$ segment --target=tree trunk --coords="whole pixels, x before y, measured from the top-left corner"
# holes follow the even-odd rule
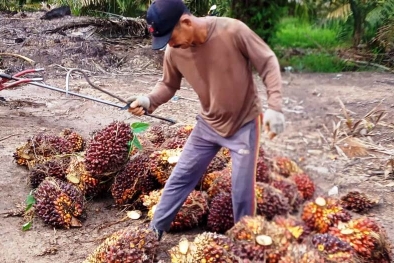
[[[353,36],[353,46],[356,47],[359,45],[364,34],[364,28],[365,16],[362,7],[358,5],[356,1],[354,0],[350,0],[350,6],[353,16],[354,21]]]

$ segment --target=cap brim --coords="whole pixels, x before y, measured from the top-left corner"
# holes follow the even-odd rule
[[[166,35],[158,37],[153,37],[152,42],[152,49],[155,50],[159,50],[165,47],[169,41],[171,37],[172,33],[173,32],[171,32]]]

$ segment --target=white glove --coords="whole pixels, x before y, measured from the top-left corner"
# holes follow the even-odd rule
[[[132,102],[131,103],[129,108],[128,111],[135,115],[140,116],[146,113],[150,106],[150,100],[148,97],[144,96],[139,96],[137,97],[132,97],[127,100],[128,103]]]
[[[263,125],[267,132],[271,134],[270,138],[272,138],[277,135],[283,132],[284,130],[285,122],[285,118],[283,113],[271,109],[267,109],[264,114],[263,117]]]

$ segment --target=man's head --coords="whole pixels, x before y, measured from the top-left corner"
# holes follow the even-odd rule
[[[148,9],[146,19],[148,24],[149,30],[153,37],[152,49],[163,49],[168,43],[171,47],[178,48],[187,48],[193,45],[193,20],[190,12],[182,0],[155,0]]]

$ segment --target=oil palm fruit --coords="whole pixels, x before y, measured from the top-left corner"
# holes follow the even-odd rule
[[[78,133],[70,129],[64,129],[60,134],[61,138],[62,137],[71,143],[73,152],[79,152],[83,150],[85,145],[85,141],[83,137]]]
[[[182,149],[163,149],[165,150],[160,150],[152,152],[149,157],[150,159],[150,165],[149,170],[150,168],[151,173],[157,180],[160,184],[164,186],[177,162],[181,154]]]
[[[271,162],[272,170],[277,173],[285,177],[289,177],[292,175],[303,173],[303,171],[298,165],[295,161],[287,157],[281,156],[277,156],[272,158]]]
[[[329,197],[318,197],[313,201],[307,202],[303,208],[301,217],[308,227],[314,230],[318,233],[327,233],[330,227],[336,225],[340,221],[346,222],[351,219],[351,215],[340,205],[339,200]]]
[[[220,193],[224,192],[227,193],[231,193],[231,189],[232,185],[231,180],[231,168],[227,167],[225,169],[216,172],[217,174],[217,178],[213,180],[213,181],[207,191],[210,200],[216,196]],[[205,181],[205,185],[209,185],[209,181]],[[203,183],[204,185],[204,180]]]
[[[297,186],[298,190],[300,194],[304,200],[308,200],[312,198],[314,196],[315,192],[315,185],[311,178],[306,174],[304,173],[300,173],[302,174],[296,174],[292,176],[291,177],[290,179],[294,181]]]
[[[356,258],[354,250],[350,244],[340,239],[336,236],[328,233],[318,234],[313,235],[311,239],[313,247],[319,251],[323,257],[332,262],[355,262]]]
[[[114,182],[111,187],[111,192],[116,204],[119,205],[123,205],[132,201],[133,201],[137,198],[142,194],[147,194],[152,191],[158,189],[160,185],[157,181],[156,178],[151,175],[149,168],[149,164],[150,160],[149,158],[150,152],[140,152],[130,158],[124,170],[121,171],[115,178]]]
[[[86,148],[85,160],[86,168],[92,176],[99,179],[102,177],[113,174],[122,168],[128,159],[129,148],[128,145],[129,141],[133,138],[133,134],[130,125],[123,122],[114,121],[102,129],[97,132],[89,142]]]
[[[201,262],[224,263],[231,263],[242,262],[232,253],[234,245],[229,238],[224,235],[210,232],[204,232],[199,234],[194,238],[193,242],[189,242],[185,237],[182,237],[178,245],[173,247],[169,251],[170,256],[171,260],[171,263],[188,263]]]
[[[297,185],[291,180],[278,176],[274,177],[273,177],[271,183],[270,181],[270,185],[277,189],[281,191],[286,198],[288,199],[292,212],[297,212],[299,209],[303,201],[303,199],[300,194],[298,190]]]
[[[50,177],[46,177],[35,190],[34,195],[36,202],[34,207],[37,214],[44,222],[53,226],[67,228],[82,225],[78,219],[81,216],[84,209],[84,198],[81,191],[74,185],[56,178]]]
[[[116,263],[120,262],[125,263],[134,263],[138,262],[143,263],[149,263],[155,260],[159,243],[154,232],[147,228],[131,226],[117,231],[113,233],[100,244],[82,263]]]
[[[67,168],[70,162],[70,158],[66,157],[53,157],[41,163],[37,164],[30,168],[29,175],[29,180],[32,187],[35,188],[47,177],[55,177],[60,179],[65,180]]]
[[[257,214],[265,216],[270,221],[274,216],[279,215],[283,215],[287,214],[290,210],[289,202],[288,200],[281,191],[267,184],[263,183],[257,182],[255,187],[255,191],[257,204]]]
[[[207,220],[207,229],[212,232],[220,233],[224,233],[232,227],[234,226],[233,208],[232,201],[232,197],[230,193],[224,193],[219,194],[212,199],[209,205],[209,212]]]
[[[365,194],[358,191],[350,191],[345,195],[341,197],[341,205],[346,209],[359,213],[363,213],[367,212],[372,208],[378,203],[378,200],[374,200]]]

